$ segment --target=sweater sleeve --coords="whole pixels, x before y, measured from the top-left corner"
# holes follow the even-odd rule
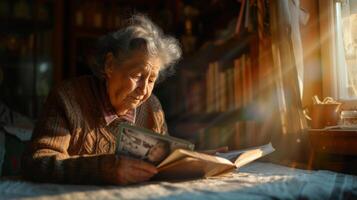
[[[71,156],[68,154],[68,150],[71,139],[71,133],[69,123],[65,113],[63,97],[57,88],[50,93],[45,106],[43,114],[37,124],[32,138],[28,147],[23,156],[22,165],[23,173],[24,177],[35,181],[46,182],[82,184],[93,184],[110,183],[113,175],[109,174],[109,173],[117,160],[114,154],[91,155]]]

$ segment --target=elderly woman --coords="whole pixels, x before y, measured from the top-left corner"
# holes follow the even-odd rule
[[[100,39],[98,49],[98,57],[94,71],[95,76],[85,76],[67,81],[57,87],[50,93],[42,116],[36,126],[29,148],[23,156],[23,166],[24,176],[32,180],[39,181],[67,183],[94,184],[124,184],[142,182],[148,180],[157,173],[157,169],[152,165],[144,161],[115,155],[116,139],[116,128],[121,123],[130,123],[150,129],[161,134],[166,134],[167,130],[162,109],[158,100],[152,93],[153,87],[158,80],[164,78],[171,70],[171,66],[181,57],[181,50],[176,39],[169,36],[164,35],[160,29],[147,18],[141,15],[137,15],[132,17],[127,26]]]

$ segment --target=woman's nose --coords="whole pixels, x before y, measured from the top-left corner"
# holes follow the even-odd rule
[[[138,85],[137,91],[139,95],[145,95],[146,90],[148,85],[148,79],[144,79],[139,82],[139,87]]]

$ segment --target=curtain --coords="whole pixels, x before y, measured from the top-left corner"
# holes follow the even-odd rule
[[[262,87],[261,108],[265,113],[266,122],[262,130],[262,134],[269,135],[274,146],[277,150],[275,154],[280,159],[284,157],[288,159],[294,159],[295,155],[308,154],[303,144],[307,142],[306,137],[307,123],[304,115],[302,106],[303,70],[303,54],[300,31],[300,25],[307,22],[308,16],[304,11],[300,9],[300,4],[299,0],[270,0],[269,13],[270,28],[268,37],[270,41],[264,43],[260,50],[260,67],[265,70],[261,74],[261,79],[264,85]]]
[[[272,54],[277,96],[279,103],[279,108],[282,125],[282,130],[284,134],[291,133],[298,133],[307,128],[306,120],[303,113],[301,99],[302,95],[303,65],[302,48],[300,32],[300,13],[301,13],[299,0],[291,0],[285,1],[273,0],[271,6],[271,14]]]

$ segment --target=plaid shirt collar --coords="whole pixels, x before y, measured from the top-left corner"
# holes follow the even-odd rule
[[[132,109],[128,111],[125,115],[121,116],[118,116],[115,111],[111,103],[110,102],[105,85],[104,86],[104,87],[101,91],[101,98],[103,103],[102,112],[107,126],[113,122],[113,121],[119,119],[117,120],[128,122],[132,124],[136,123],[135,122],[136,116],[136,109]]]

